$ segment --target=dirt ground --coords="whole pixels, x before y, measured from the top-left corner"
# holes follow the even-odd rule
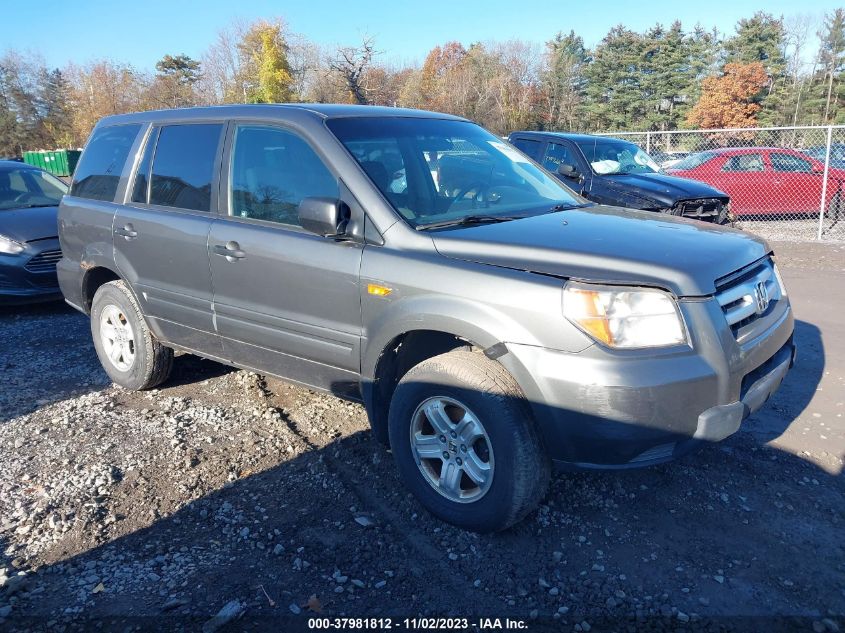
[[[674,463],[635,471],[559,473],[540,509],[508,532],[482,536],[457,529],[431,518],[400,485],[390,452],[372,440],[362,407],[189,356],[177,357],[173,377],[159,390],[132,394],[110,385],[95,356],[86,318],[61,305],[0,310],[0,630],[307,630],[310,618],[321,617],[355,630],[376,628],[373,623],[342,618],[380,618],[394,630],[431,630],[453,624],[484,630],[482,618],[511,618],[530,631],[663,630],[774,630],[839,631],[845,629],[845,501],[842,469],[845,449],[845,248],[842,244],[774,243],[795,309],[800,360],[776,396],[733,437]],[[404,621],[419,616],[467,618],[453,622]]]

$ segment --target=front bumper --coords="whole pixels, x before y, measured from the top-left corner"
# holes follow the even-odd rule
[[[26,249],[18,255],[10,255],[0,254],[0,305],[12,305],[61,299],[55,267],[56,253],[60,252],[58,238],[51,238],[26,243]]]
[[[706,442],[717,442],[738,431],[743,420],[756,410],[777,390],[794,361],[793,316],[786,298],[774,310],[760,330],[740,343],[734,336],[714,300],[695,302],[681,307],[693,339],[691,347],[661,350],[617,352],[593,346],[575,355],[533,346],[507,344],[509,353],[499,359],[516,378],[529,401],[549,455],[559,467],[600,468],[628,468],[664,462],[681,455]]]

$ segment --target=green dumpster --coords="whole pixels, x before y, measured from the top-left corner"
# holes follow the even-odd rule
[[[53,151],[29,151],[23,153],[23,159],[25,163],[41,168],[57,176],[62,176],[66,177],[72,175],[81,154],[80,150],[57,150]]]

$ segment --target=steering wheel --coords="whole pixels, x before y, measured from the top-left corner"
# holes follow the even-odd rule
[[[486,200],[482,194],[489,189],[489,183],[481,181],[474,181],[470,185],[463,187],[453,199],[453,204],[463,199],[471,192],[476,192],[472,197],[473,207],[471,208],[476,208],[476,203],[481,202],[486,202]]]
[[[33,197],[33,194],[30,192],[23,192],[14,198],[14,202],[23,202]]]

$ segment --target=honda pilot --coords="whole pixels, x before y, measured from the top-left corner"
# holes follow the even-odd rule
[[[777,389],[794,360],[793,318],[787,294],[767,243],[746,233],[678,217],[597,205],[579,196],[514,147],[469,121],[449,115],[379,107],[304,104],[224,106],[110,116],[94,128],[59,211],[61,251],[57,277],[67,302],[90,316],[94,346],[106,372],[117,385],[132,390],[151,389],[168,379],[176,349],[364,403],[375,437],[391,447],[401,479],[428,511],[448,522],[476,531],[502,530],[520,520],[543,499],[553,468],[628,468],[667,461],[701,445],[727,438]]]

